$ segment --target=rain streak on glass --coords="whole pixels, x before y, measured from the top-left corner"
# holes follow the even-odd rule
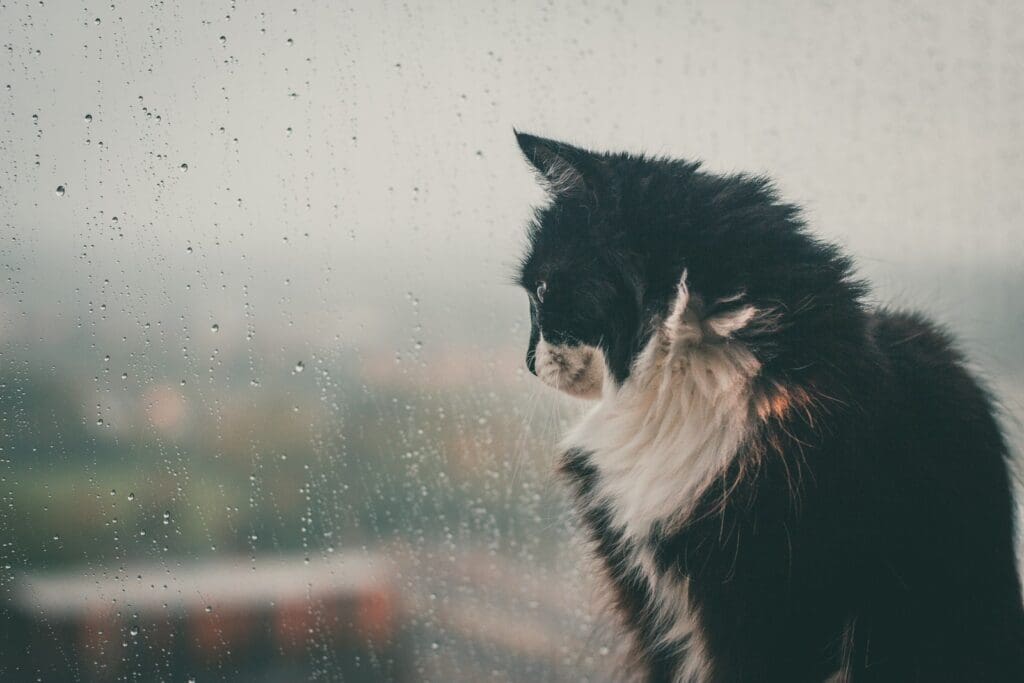
[[[754,2],[620,4],[463,2],[450,5],[199,0],[188,3],[0,3],[0,600],[2,681],[615,681],[622,640],[595,595],[555,466],[559,436],[586,407],[539,384],[523,364],[531,329],[527,294],[510,285],[534,209],[549,200],[515,147],[512,127],[606,148],[705,158],[710,168],[775,173],[784,194],[806,202],[817,229],[849,247],[883,298],[926,308],[967,340],[1016,418],[1023,395],[1020,221],[1024,146],[1017,114],[1024,106],[1024,7],[1008,0],[884,6],[866,12],[850,3],[796,2],[784,14]]]

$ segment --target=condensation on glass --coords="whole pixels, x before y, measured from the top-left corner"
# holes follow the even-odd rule
[[[620,639],[600,602],[553,469],[558,435],[585,406],[555,396],[527,374],[523,360],[529,329],[526,298],[510,284],[531,209],[546,200],[513,142],[512,127],[598,147],[702,158],[714,169],[771,172],[822,234],[845,243],[878,286],[878,297],[924,308],[956,329],[1002,394],[1011,426],[1021,414],[1022,250],[1019,234],[1024,145],[1019,114],[1024,103],[1024,10],[1014,2],[877,6],[792,1],[784,10],[754,2],[605,4],[214,2],[81,4],[19,0],[0,6],[0,613],[2,680],[337,681],[613,681]]]

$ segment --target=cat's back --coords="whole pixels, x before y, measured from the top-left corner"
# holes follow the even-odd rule
[[[867,581],[884,613],[893,605],[913,605],[918,624],[915,628],[892,613],[893,619],[935,647],[972,647],[979,658],[974,664],[1024,672],[1024,657],[1018,652],[1024,637],[1024,618],[1016,569],[1010,460],[993,402],[984,386],[972,373],[950,334],[921,314],[881,310],[873,314],[868,330],[881,364],[874,421],[879,452],[868,456],[875,464],[872,478],[880,483],[867,505],[877,511],[879,572]],[[921,624],[943,624],[932,636],[925,636]]]
[[[990,451],[1002,458],[1006,450],[996,418],[993,401],[981,383],[968,369],[966,359],[950,333],[923,315],[916,312],[880,309],[871,314],[868,331],[883,366],[879,376],[887,400],[882,404],[886,409],[899,411],[891,422],[908,427],[920,427],[925,431],[916,435],[918,439],[931,435],[948,434],[956,444],[966,438],[978,450]]]
[[[883,310],[873,313],[868,329],[881,365],[874,393],[877,399],[869,409],[875,413],[876,437],[883,450],[880,465],[900,489],[892,492],[900,502],[925,507],[906,511],[912,515],[925,513],[961,527],[971,522],[971,512],[990,506],[995,519],[1012,519],[1008,453],[991,396],[977,377],[968,369],[967,362],[949,333],[920,313]]]

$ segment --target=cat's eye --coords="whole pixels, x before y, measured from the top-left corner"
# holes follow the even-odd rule
[[[543,302],[544,300],[547,289],[547,283],[544,280],[538,281],[536,289],[536,296],[539,302]]]

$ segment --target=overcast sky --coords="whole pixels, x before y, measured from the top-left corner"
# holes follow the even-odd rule
[[[972,308],[959,284],[985,272],[1019,279],[1024,259],[1020,225],[1024,171],[1024,5],[1018,2],[809,2],[365,3],[293,2],[114,3],[10,2],[0,7],[0,264],[7,270],[0,294],[0,325],[89,326],[98,334],[118,335],[148,319],[180,313],[188,323],[238,321],[232,334],[248,327],[370,342],[383,330],[441,340],[451,320],[517,341],[527,306],[506,283],[531,205],[544,200],[514,145],[512,126],[588,146],[703,158],[710,169],[763,171],[775,176],[787,197],[805,204],[817,230],[845,244],[880,285],[881,295],[934,310]]]

